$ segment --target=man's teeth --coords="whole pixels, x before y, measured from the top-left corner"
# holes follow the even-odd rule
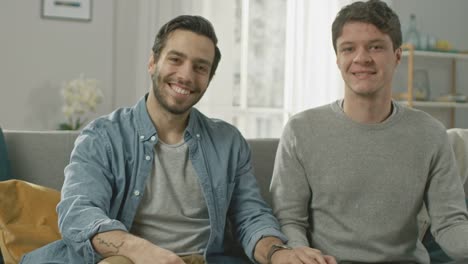
[[[364,72],[366,73],[355,73],[353,74],[359,77],[362,76],[372,75],[372,73],[368,72]]]
[[[174,91],[180,94],[187,95],[190,93],[189,91],[176,86],[174,88],[174,86],[172,87]]]

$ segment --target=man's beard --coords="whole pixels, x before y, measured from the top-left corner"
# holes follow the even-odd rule
[[[153,88],[153,92],[158,103],[167,111],[172,114],[179,115],[185,114],[188,111],[201,99],[204,93],[204,92],[200,93],[200,96],[191,104],[183,108],[178,108],[175,106],[171,107],[162,93],[161,88],[160,90],[159,84],[169,83],[170,79],[169,77],[161,77],[157,69],[156,72],[151,76]],[[196,88],[195,90],[200,90]]]

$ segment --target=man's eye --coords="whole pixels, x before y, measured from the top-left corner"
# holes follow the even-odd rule
[[[372,45],[371,47],[370,45],[370,50],[382,50],[383,48],[383,46],[379,45]]]
[[[203,65],[198,65],[200,66],[196,66],[196,71],[200,72],[201,73],[207,73],[209,70],[207,66]]]
[[[170,61],[174,63],[180,62],[180,59],[176,57],[170,57],[169,60]]]
[[[350,52],[354,49],[351,47],[345,47],[340,50],[343,52]]]

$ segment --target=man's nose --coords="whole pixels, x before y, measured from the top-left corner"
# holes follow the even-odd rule
[[[372,58],[368,50],[364,48],[362,48],[357,50],[356,55],[353,60],[353,62],[358,63],[368,64],[369,63],[372,61]]]
[[[185,85],[186,84],[189,83],[190,85],[193,81],[195,72],[194,72],[192,63],[188,62],[184,62],[179,68],[177,73],[177,77],[179,81],[183,81]]]

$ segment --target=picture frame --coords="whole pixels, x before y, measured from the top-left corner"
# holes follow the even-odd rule
[[[42,18],[49,19],[61,19],[83,21],[91,21],[92,15],[92,0],[42,0],[41,4],[42,6],[41,14]]]

